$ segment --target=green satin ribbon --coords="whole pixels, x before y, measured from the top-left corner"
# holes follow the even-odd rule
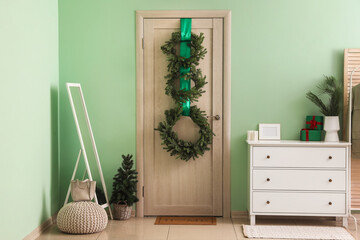
[[[191,40],[191,31],[192,19],[190,18],[182,18],[180,19],[181,27],[181,33],[180,52],[180,56],[184,57],[185,58],[189,58],[191,54],[191,49],[188,45],[188,44]],[[182,77],[180,79],[180,90],[182,90],[189,91],[191,87],[191,79],[187,80]],[[182,106],[183,110],[182,115],[185,116],[190,116],[190,100],[185,101]],[[180,67],[180,76],[182,76],[185,74],[190,72],[190,68],[186,68]]]

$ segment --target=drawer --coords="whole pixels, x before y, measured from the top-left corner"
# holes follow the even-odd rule
[[[346,214],[345,197],[345,193],[332,193],[334,194],[326,193],[311,193],[307,192],[299,193],[291,192],[293,193],[277,192],[253,192],[253,201],[252,211],[255,213],[272,213],[315,214]]]
[[[274,190],[314,190],[318,191],[323,190],[328,190],[345,191],[346,183],[346,171],[335,171],[313,170],[253,170],[253,177],[252,186],[254,190],[265,190],[269,189]]]
[[[346,159],[345,153],[346,154],[345,148],[336,148],[314,147],[253,147],[253,167],[303,167],[308,168],[312,167],[327,168],[346,168],[345,158]]]

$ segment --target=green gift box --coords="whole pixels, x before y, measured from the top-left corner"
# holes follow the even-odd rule
[[[324,117],[322,116],[306,116],[306,129],[313,130],[323,130],[324,122]]]
[[[303,141],[321,141],[322,133],[322,131],[321,130],[303,129],[302,128],[300,135],[300,140]]]

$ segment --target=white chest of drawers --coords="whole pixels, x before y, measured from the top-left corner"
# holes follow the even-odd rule
[[[256,215],[276,215],[307,216],[330,216],[343,217],[343,224],[347,226],[347,218],[349,210],[350,189],[349,170],[349,143],[345,142],[334,143],[316,142],[290,141],[248,141],[249,171],[248,187],[249,191],[248,205],[248,209],[250,217],[250,224],[254,226]]]

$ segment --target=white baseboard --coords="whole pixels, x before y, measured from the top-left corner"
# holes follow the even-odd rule
[[[248,211],[232,211],[231,214],[231,218],[248,218],[249,216],[249,215]]]
[[[51,226],[51,225],[56,223],[56,219],[57,213],[55,213],[55,214],[46,220],[39,226],[33,230],[33,231],[23,238],[23,240],[34,240],[40,236],[43,232]]]

